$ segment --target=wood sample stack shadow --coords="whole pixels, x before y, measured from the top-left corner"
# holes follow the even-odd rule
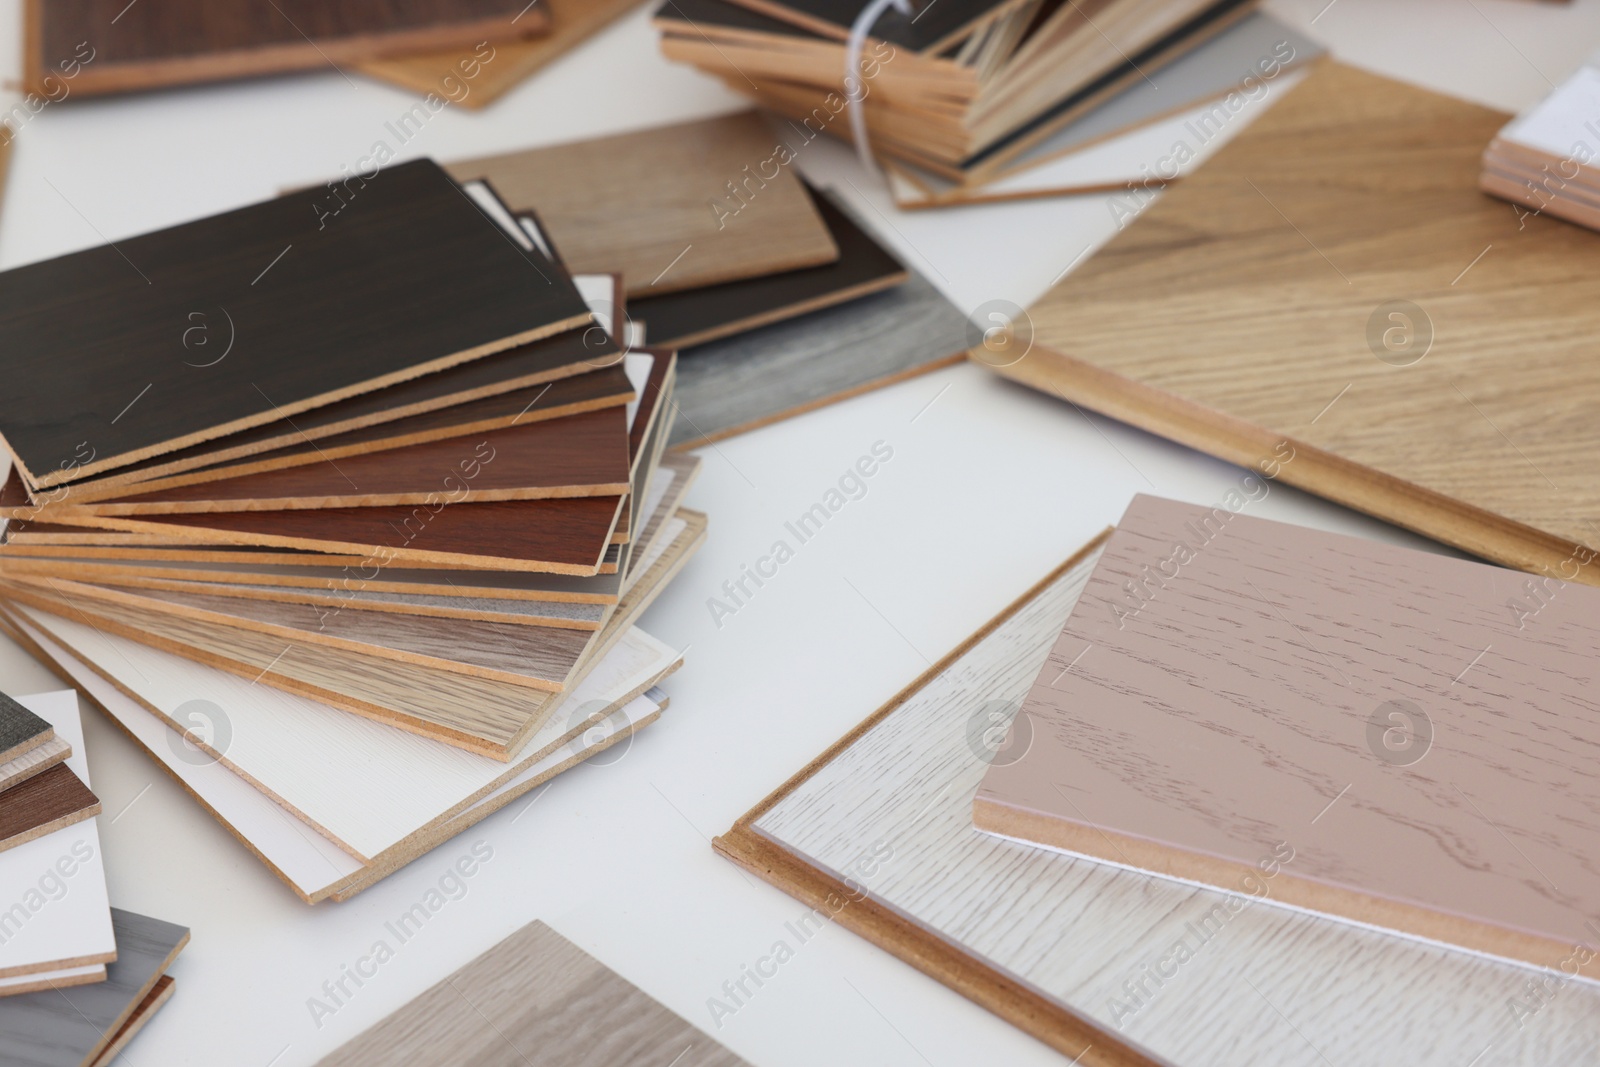
[[[659,1062],[677,1067],[741,1067],[745,1062],[543,923],[535,921],[499,943],[324,1059],[318,1067],[351,1067],[379,1063],[405,1067],[439,1067],[468,1062],[481,1067],[602,1067],[614,1064]]]
[[[0,626],[93,700],[305,900],[347,899],[566,769],[631,738],[669,705],[657,684],[681,664],[680,655],[633,625],[704,541],[706,518],[682,506],[700,461],[664,455],[676,415],[677,358],[670,349],[627,347],[621,273],[570,275],[548,231],[481,182],[459,183],[424,159],[149,235],[0,274],[0,339],[86,381],[87,399],[45,401],[45,373],[25,375],[0,406],[0,430],[16,461],[0,492]],[[45,749],[0,753],[0,848],[17,847],[99,809],[68,767]],[[170,358],[170,322],[186,324],[186,359]],[[68,301],[99,310],[54,327]]]

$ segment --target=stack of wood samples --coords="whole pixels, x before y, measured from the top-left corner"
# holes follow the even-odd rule
[[[624,320],[617,278],[568,275],[545,232],[507,209],[486,185],[459,186],[430,161],[395,167],[360,188],[318,229],[319,189],[196,224],[187,245],[164,233],[88,253],[88,268],[60,260],[21,269],[4,325],[25,348],[49,340],[24,292],[106,292],[105,317],[60,342],[104,390],[106,418],[16,403],[2,427],[17,466],[1,495],[9,522],[0,556],[0,606],[10,631],[92,698],[308,901],[348,897],[544,781],[656,720],[667,700],[655,687],[680,658],[632,624],[704,540],[705,517],[680,507],[699,461],[663,455],[672,430],[677,365],[670,350],[627,351],[610,333]],[[130,283],[145,302],[210,308],[212,337],[177,375],[135,346],[96,348],[95,328],[158,344],[161,331],[114,301]],[[310,233],[285,227],[237,288],[227,288],[256,229],[283,223],[280,204],[304,214]],[[66,434],[86,444],[64,464],[50,462]]]
[[[379,1063],[407,1067],[443,1067],[467,1062],[479,1067],[607,1067],[614,1064],[659,1063],[682,1067],[743,1067],[743,1061],[543,923],[536,921],[522,928],[321,1061],[319,1067],[358,1067]]]
[[[1599,583],[1600,491],[1583,458],[1600,446],[1594,410],[1600,399],[1600,369],[1590,355],[1600,316],[1585,281],[1600,269],[1600,244],[1589,231],[1510,207],[1478,189],[1481,149],[1507,122],[1502,114],[1324,60],[1201,169],[1167,192],[1031,308],[1034,348],[998,373],[1247,467],[1276,454],[1281,480],[1492,560],[1568,580]],[[1508,358],[1527,349],[1537,336],[1537,360]]]
[[[473,64],[479,56],[465,57],[460,50],[427,51],[362,62],[356,68],[364,74],[417,93],[446,91],[455,105],[479,109],[497,100],[520,83],[564,55],[626,13],[640,6],[645,0],[539,0],[531,13],[542,12],[547,27],[541,35],[530,39],[492,42],[488,56]],[[450,92],[452,84],[459,84],[466,78],[469,90],[458,98]]]
[[[71,988],[53,988],[0,1001],[0,1060],[17,1067],[109,1067],[175,991],[175,981],[165,973],[188,943],[191,932],[184,927],[114,908],[109,913],[116,938],[117,959],[105,968],[105,979],[96,984]]]
[[[1056,130],[1230,24],[1252,8],[1251,0],[1124,0],[1098,5],[1092,17],[1076,4],[1026,0],[922,4],[910,17],[890,10],[877,21],[864,45],[859,71],[847,71],[847,37],[864,4],[787,0],[671,0],[656,12],[665,53],[716,75],[735,91],[820,132],[849,136],[849,122],[842,113],[846,95],[859,95],[874,150],[953,180],[974,180],[993,173]]]
[[[1568,79],[1499,132],[1484,151],[1479,185],[1484,191],[1524,206],[1534,215],[1546,213],[1593,229],[1600,229],[1600,177],[1595,166],[1600,160],[1600,63],[1594,56]]]
[[[1259,901],[1258,882],[1217,890],[1000,838],[973,829],[972,804],[986,773],[1043,739],[1022,743],[1005,732],[1043,668],[1105,545],[1103,536],[1052,573],[745,816],[715,843],[724,855],[1082,1064],[1206,1067],[1324,1067],[1328,1063],[1404,1062],[1440,1067],[1472,1062],[1521,1063],[1582,1062],[1600,1039],[1600,994],[1587,982],[1531,973],[1527,968]],[[1559,983],[1559,996],[1538,996],[1529,981]],[[1063,795],[1082,802],[1068,780]]]
[[[785,161],[784,134],[749,112],[450,164],[448,170],[461,181],[487,180],[513,210],[535,216],[569,270],[622,273],[628,297],[625,315],[631,330],[652,345],[680,349],[675,447],[693,447],[957,361],[971,343],[966,318],[934,286],[885,248],[833,193],[808,187]]]
[[[56,98],[61,80],[69,80],[72,93],[101,94],[293,71],[433,49],[454,49],[458,56],[482,52],[491,41],[514,40],[545,31],[544,5],[515,0],[430,0],[402,3],[363,0],[332,5],[293,0],[277,0],[266,9],[239,1],[165,0],[158,4],[129,5],[111,0],[27,0],[25,7],[25,81],[30,89]]]
[[[26,733],[34,744],[6,765],[13,775],[0,797],[0,818],[15,828],[33,824],[33,832],[17,835],[0,854],[0,893],[16,906],[0,917],[0,997],[105,981],[106,965],[117,959],[96,818],[101,808],[88,788],[88,768],[76,698],[71,691],[29,696],[4,704],[5,729],[12,743]],[[46,792],[31,789],[52,776],[65,776]],[[65,817],[59,808],[52,796],[69,791]],[[41,763],[49,767],[41,773],[26,776]]]

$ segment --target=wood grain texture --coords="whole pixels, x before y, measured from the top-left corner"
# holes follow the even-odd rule
[[[175,991],[176,981],[169,975],[163,975],[140,1002],[125,1022],[119,1027],[97,1059],[93,1061],[92,1067],[110,1067],[142,1029],[171,998]]]
[[[1235,462],[1251,465],[1287,440],[1296,457],[1279,475],[1291,484],[1507,565],[1595,584],[1600,499],[1579,458],[1596,444],[1591,400],[1600,393],[1600,373],[1587,353],[1596,323],[1580,282],[1600,258],[1592,236],[1552,219],[1525,219],[1477,190],[1479,153],[1507,116],[1327,62],[1032,308],[1034,351],[1000,373]],[[1504,355],[1533,342],[1542,354],[1534,364],[1508,364]],[[1392,321],[1383,307],[1398,299],[1421,308]]]
[[[871,29],[871,38],[921,52],[939,52],[971,34],[981,25],[1023,5],[1021,0],[957,0],[906,14],[892,9],[884,12]],[[815,33],[844,41],[863,6],[855,0],[733,0],[740,5]]]
[[[471,77],[467,58],[454,51],[428,51],[365,62],[356,67],[364,74],[415,92],[436,92],[470,77],[469,92],[458,101],[461,106],[477,109],[488,105],[629,11],[641,5],[644,0],[539,0],[549,26],[543,35],[534,39],[495,44],[491,57],[485,59],[476,77]]]
[[[1559,971],[1600,913],[1600,776],[1583,754],[1600,746],[1591,649],[1600,639],[1600,592],[1577,584],[1545,589],[1513,571],[1253,518],[1226,506],[1211,509],[1139,495],[1129,507],[1021,711],[1033,743],[1024,756],[993,767],[974,801],[978,828],[1226,889],[1252,874],[1259,860],[1293,855],[1273,877],[1273,900]],[[1600,976],[1600,964],[1577,960],[1569,971]]]
[[[447,170],[459,180],[486,179],[514,211],[535,213],[571,271],[580,273],[621,272],[629,296],[671,292],[832,262],[840,253],[797,177],[781,166],[773,177],[755,171],[774,154],[776,141],[759,115],[750,112],[449,164]],[[749,183],[740,199],[729,184]]]
[[[303,0],[274,0],[268,11],[253,5],[204,3],[200,0],[166,0],[131,10],[113,0],[27,0],[25,7],[25,76],[30,89],[45,91],[70,74],[73,93],[102,94],[309,69],[433,48],[453,48],[469,56],[489,52],[488,42],[540,33],[546,25],[542,4],[527,10],[515,0],[428,0],[401,2],[370,0],[330,5]]]
[[[1326,1067],[1330,1063],[1406,1063],[1443,1067],[1479,1061],[1479,1067],[1530,1067],[1559,1062],[1592,1063],[1600,1030],[1600,999],[1591,985],[1569,982],[1522,1026],[1509,1004],[1527,1005],[1529,972],[1523,968],[1261,903],[1244,888],[1222,893],[974,832],[970,805],[999,742],[1087,581],[1094,558],[1079,557],[1012,606],[787,783],[716,841],[724,854],[799,898],[823,908],[852,929],[1082,1063],[1180,1063],[1188,1067]],[[1082,1021],[1148,1050],[1147,1059],[1112,1058],[1109,1046],[1081,1028]]]
[[[923,277],[912,270],[910,281],[889,290],[681,352],[675,403],[679,418],[669,442],[673,448],[693,448],[957,362],[971,344],[966,317]]]
[[[591,371],[416,415],[399,418],[359,429],[314,439],[300,438],[294,443],[151,478],[139,464],[103,478],[76,483],[56,503],[69,507],[263,472],[344,459],[348,457],[535,423],[624,405],[635,397],[621,365]],[[242,435],[230,435],[227,441],[237,441]]]
[[[212,217],[7,271],[0,289],[0,344],[35,357],[14,369],[0,409],[0,432],[32,488],[81,479],[143,458],[260,425],[589,323],[591,315],[569,278],[524,253],[429,159],[395,165],[342,200],[327,188],[295,193]],[[59,388],[64,376],[80,384],[67,403]],[[200,328],[183,350],[183,332]]]
[[[114,908],[110,911],[118,948],[117,960],[107,965],[105,982],[63,990],[51,990],[0,1000],[0,1057],[11,1067],[91,1067],[159,982],[189,940],[188,928]]]
[[[645,326],[651,345],[672,348],[690,347],[849,301],[900,284],[909,277],[904,266],[838,207],[832,194],[806,189],[840,251],[839,259],[831,264],[726,283],[659,296],[647,296],[629,302],[628,318]]]
[[[378,1063],[407,1067],[440,1067],[467,1062],[486,1067],[592,1067],[624,1063],[672,1063],[680,1067],[738,1067],[745,1062],[541,922],[530,923],[320,1062],[320,1067],[350,1067]]]
[[[37,746],[20,755],[0,764],[0,792],[10,789],[63,762],[71,753],[71,745],[63,739],[56,737]]]
[[[0,794],[0,852],[12,849],[97,815],[101,810],[100,802],[84,783],[65,764],[59,764],[25,780]]]
[[[40,508],[28,501],[19,478],[11,477],[0,492],[0,517],[50,521],[66,515],[155,515],[245,510],[266,511],[376,506],[389,507],[432,505],[445,498],[458,503],[588,496],[615,496],[629,491],[628,427],[622,406],[411,445],[184,486],[142,491],[87,504],[67,500]]]
[[[35,714],[6,694],[0,693],[0,762],[8,762],[55,738],[54,730],[49,722]]]

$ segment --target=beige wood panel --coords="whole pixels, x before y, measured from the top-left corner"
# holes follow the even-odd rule
[[[1591,354],[1600,316],[1591,281],[1600,271],[1600,239],[1552,218],[1519,219],[1513,208],[1478,191],[1479,154],[1507,119],[1501,114],[1327,61],[1030,309],[1035,346],[1002,374],[1243,465],[1273,459],[1281,480],[1508,565],[1599,584],[1600,488],[1588,467],[1600,441],[1600,365]]]
[[[767,165],[779,143],[754,111],[589,140],[458,162],[446,169],[459,180],[485,179],[514,211],[535,214],[570,270],[579,273],[622,273],[628,295],[664,293],[828,263],[838,258],[838,249],[800,181],[787,167]]]
[[[670,1064],[674,1067],[739,1067],[743,1061],[541,922],[530,923],[323,1060],[320,1067],[354,1067],[380,1063],[397,1067],[440,1067],[468,1062],[480,1067],[608,1067],[615,1064]]]

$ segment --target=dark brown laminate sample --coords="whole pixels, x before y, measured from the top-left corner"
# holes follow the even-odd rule
[[[645,325],[647,341],[653,346],[676,348],[697,345],[834,305],[903,283],[910,277],[905,267],[835,204],[831,195],[807,189],[841,253],[834,263],[630,301],[627,317]]]
[[[0,852],[9,849],[98,814],[101,802],[65,764],[59,764],[0,794]]]
[[[123,0],[26,0],[25,77],[30,88],[44,93],[63,80],[79,94],[109,93],[298,70],[336,67],[340,63],[395,56],[426,49],[454,49],[461,60],[489,60],[494,51],[488,43],[539,34],[548,26],[542,6],[522,0],[343,0],[335,4],[312,0],[269,0],[268,4],[204,0],[159,0],[133,4]]]
[[[7,353],[7,388],[0,395],[0,433],[32,488],[56,485],[258,425],[587,324],[591,314],[570,279],[511,241],[434,163],[422,159],[337,185],[299,192],[190,223],[0,273],[0,351]]]

